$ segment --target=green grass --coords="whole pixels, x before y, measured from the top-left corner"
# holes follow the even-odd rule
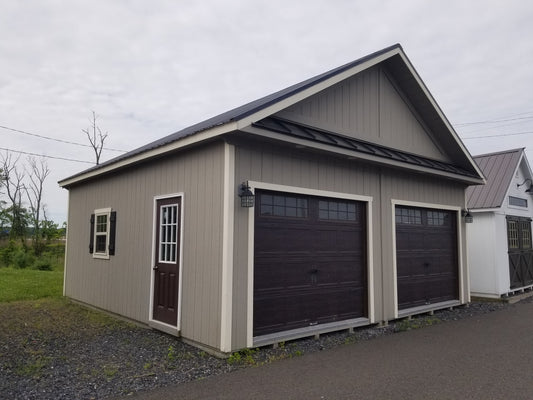
[[[55,269],[52,271],[43,271],[28,269],[0,268],[0,303],[24,300],[36,300],[42,298],[58,298],[62,296],[63,286],[63,269]]]

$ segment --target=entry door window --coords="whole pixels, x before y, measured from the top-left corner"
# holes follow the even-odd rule
[[[177,247],[177,236],[178,222],[177,218],[178,210],[178,205],[160,206],[160,214],[159,255],[159,262],[166,263],[176,263]]]

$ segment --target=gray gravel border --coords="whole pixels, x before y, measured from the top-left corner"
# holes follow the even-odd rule
[[[0,399],[60,399],[79,400],[126,396],[136,392],[208,377],[233,371],[237,369],[250,367],[370,339],[399,332],[459,319],[468,318],[512,307],[518,305],[501,302],[475,301],[466,306],[437,311],[433,315],[425,314],[408,319],[394,321],[384,327],[373,326],[357,329],[352,333],[345,331],[321,335],[319,339],[309,338],[282,343],[276,349],[271,346],[257,349],[249,349],[235,353],[228,359],[219,359],[166,334],[127,323],[116,324],[90,340],[67,340],[54,336],[43,342],[37,350],[42,355],[43,365],[37,367],[35,371],[20,371],[0,359]],[[0,352],[9,350],[9,344],[0,344]],[[531,297],[521,301],[526,302],[533,301]]]

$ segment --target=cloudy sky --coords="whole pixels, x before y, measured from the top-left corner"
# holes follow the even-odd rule
[[[525,146],[529,160],[533,158],[533,3],[521,0],[372,1],[346,0],[202,0],[121,0],[39,0],[33,1],[1,0],[0,8],[0,152],[20,152],[44,155],[52,172],[46,182],[44,197],[49,216],[59,223],[66,220],[67,192],[57,186],[57,181],[91,166],[94,156],[81,129],[87,129],[92,110],[98,115],[98,125],[109,134],[105,147],[116,150],[130,150],[205,119],[396,43],[400,43],[420,75],[472,154],[477,154]],[[105,149],[101,160],[107,160],[121,153]],[[21,167],[27,155],[21,154]]]

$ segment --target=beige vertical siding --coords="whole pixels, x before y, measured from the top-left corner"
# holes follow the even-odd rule
[[[375,321],[385,321],[395,318],[394,296],[393,257],[392,231],[393,227],[391,199],[464,207],[464,187],[452,181],[421,174],[407,173],[379,167],[339,158],[314,155],[297,150],[293,151],[279,147],[241,143],[236,148],[235,169],[236,183],[248,180],[312,189],[368,196],[373,197],[372,228]],[[248,211],[235,204],[235,221],[233,302],[233,325],[232,348],[237,349],[247,346],[247,308],[254,305],[247,302],[248,260]],[[463,252],[463,263],[467,262]],[[464,247],[464,231],[462,235]]]
[[[380,66],[370,69],[325,90],[278,113],[280,117],[371,142],[397,149],[443,161],[449,161],[448,157],[442,152],[431,136],[424,128],[422,119],[412,111],[410,104],[385,71]]]
[[[222,246],[222,210],[224,157],[223,144],[219,143],[174,155],[106,177],[69,190],[69,233],[66,281],[66,296],[146,323],[149,317],[154,196],[183,193],[183,237],[182,316],[181,325],[183,337],[218,348],[220,339],[220,313]],[[94,209],[110,207],[117,212],[116,245],[116,255],[107,260],[93,259],[88,250],[90,225],[89,218]]]

